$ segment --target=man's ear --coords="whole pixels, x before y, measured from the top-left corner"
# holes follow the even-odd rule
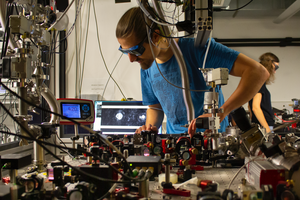
[[[161,36],[162,38],[161,33],[159,29],[155,29],[152,34],[152,40],[155,45],[160,39]]]

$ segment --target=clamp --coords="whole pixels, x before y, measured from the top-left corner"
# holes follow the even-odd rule
[[[163,193],[168,194],[176,195],[180,196],[184,196],[188,197],[190,196],[190,192],[189,190],[181,189],[175,189],[170,181],[170,165],[171,163],[170,154],[166,153],[168,154],[165,154],[164,164],[165,166],[165,182],[162,183],[163,191]]]

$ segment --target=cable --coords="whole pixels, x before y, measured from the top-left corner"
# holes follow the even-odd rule
[[[293,124],[296,123],[300,122],[300,119],[296,119],[298,120],[295,120],[291,122],[284,124],[281,125],[275,128],[268,133],[267,134],[267,135],[272,133],[273,132],[282,128],[284,128]]]
[[[55,137],[59,139],[62,144],[66,147],[68,147],[66,145],[61,139],[58,135],[56,131]],[[74,156],[73,156],[67,151],[61,148],[58,148],[61,150],[66,153],[72,158],[74,158]]]
[[[42,52],[48,52],[50,54],[62,54],[66,53],[68,44],[67,41],[67,35],[66,37],[59,41],[59,43],[64,41],[65,43],[65,48],[64,52],[57,52],[55,51],[59,46],[60,48],[60,44],[52,49],[44,51]],[[58,31],[56,38],[57,38],[59,33]],[[56,44],[56,39],[55,42]]]
[[[72,168],[79,173],[87,176],[96,180],[102,181],[111,182],[115,183],[119,181],[117,181],[108,179],[95,176],[91,174],[89,174],[69,164],[61,159],[53,153],[46,147],[43,145],[41,141],[34,138],[30,131],[14,118],[12,114],[6,109],[4,105],[0,102],[0,105],[8,114],[26,133],[32,137],[27,138],[29,139],[27,140],[35,140],[35,142],[39,145],[46,151],[53,156],[53,157],[71,168]],[[124,182],[119,182],[122,183]]]
[[[146,22],[145,18],[143,18],[146,25],[150,30],[160,36],[167,38],[175,38],[173,39],[179,38],[183,38],[188,37],[193,35],[195,34],[191,34],[182,36],[173,37],[175,36],[167,36],[159,33],[154,30],[152,30],[153,28]]]
[[[81,73],[80,62],[81,64],[80,59],[80,54],[78,52],[78,24],[76,21],[75,28],[75,81],[74,79],[75,83],[75,98],[76,98],[80,99],[81,97],[82,96],[78,96],[79,89],[78,88],[78,84],[81,84],[80,83],[80,77],[78,77],[78,73],[79,74]],[[79,83],[78,83],[78,79],[79,79]],[[79,66],[79,71],[78,69]],[[75,6],[77,6],[76,4]],[[80,20],[80,17],[79,18]]]
[[[151,44],[152,43],[156,48],[163,49],[167,49],[171,46],[171,42],[169,39],[168,43],[169,43],[168,47],[164,48],[159,47],[156,45],[154,43],[150,37]],[[159,45],[160,41],[164,38],[162,36],[158,42]],[[151,30],[150,29],[150,31],[151,31]],[[151,33],[150,34],[151,36]]]
[[[243,168],[248,164],[258,158],[262,156],[260,155],[250,160],[241,167],[236,173],[233,177],[229,184],[228,183],[227,189],[230,189],[230,187],[234,180]]]
[[[205,54],[202,68],[205,69],[206,60],[210,46],[212,37],[212,30],[209,37],[209,40],[207,48]]]
[[[119,171],[118,169],[111,165],[106,161],[102,159],[97,155],[90,152],[88,152],[84,150],[71,148],[69,147],[65,147],[58,145],[54,144],[44,141],[42,141],[38,140],[43,144],[63,149],[75,151],[80,151],[78,152],[84,153],[90,156],[90,155],[95,157],[99,159],[102,163],[103,162],[113,169],[118,173],[123,176],[131,180],[138,182],[144,181],[143,179],[139,180],[132,177],[128,176],[125,174]],[[22,135],[5,131],[0,131],[2,133],[10,135],[15,135],[15,136],[23,138],[27,140],[32,140],[37,141],[37,140],[37,139]],[[71,168],[73,168],[72,166]]]
[[[104,94],[105,92],[110,79],[112,76],[112,75],[118,64],[123,55],[123,53],[122,53],[119,58],[112,71],[110,74],[110,75],[107,81],[105,86],[101,97],[101,102],[103,100]]]
[[[6,53],[9,41],[10,34],[9,21],[9,16],[13,14],[13,7],[16,5],[13,3],[8,3],[7,6],[6,15],[7,13],[6,18],[5,27],[4,27],[5,29],[3,37],[3,40],[1,52],[1,60],[6,54]]]
[[[58,30],[56,36],[54,31],[53,34],[52,41],[55,41],[50,43],[50,48],[51,50],[53,45],[55,47],[57,39],[59,33]],[[50,61],[50,66],[52,66],[52,62],[54,62],[55,58],[56,57],[51,55],[53,54],[49,53],[50,57],[52,57],[52,59]]]
[[[7,90],[15,96],[17,97],[26,103],[39,109],[49,113],[53,114],[62,118],[62,119],[66,119],[83,128],[93,134],[95,135],[99,134],[97,132],[91,129],[72,119],[62,115],[48,110],[42,107],[36,105],[28,101],[17,94],[13,91],[11,90],[4,84],[0,81],[0,84]],[[132,171],[127,161],[123,155],[114,145],[101,135],[99,135],[100,139],[105,143],[111,148],[116,151],[117,155],[118,153],[120,157],[123,158],[123,159],[129,170],[132,175]]]
[[[115,80],[110,74],[105,60],[102,52],[100,41],[98,28],[98,24],[97,19],[95,7],[94,0],[92,0],[93,2],[93,7],[95,20],[96,24],[95,22],[97,34],[98,45],[101,57],[102,57],[104,64],[105,67],[112,80],[114,81],[121,93],[123,97],[123,98],[127,99],[122,91],[120,87]]]
[[[284,120],[281,118],[275,113],[274,112],[275,117],[276,117],[282,121],[283,122],[294,122],[289,120]]]
[[[239,7],[241,8],[233,9],[229,10],[231,9],[221,9],[221,11],[236,11],[241,9],[245,7],[250,4],[253,0],[250,0],[250,1],[243,6]]]
[[[113,192],[114,192],[116,187],[117,187],[117,186],[116,182],[109,190],[109,191],[99,198],[96,200],[101,200],[105,198]]]
[[[173,86],[177,88],[186,90],[196,92],[206,92],[209,90],[199,90],[187,89],[176,85],[172,83],[168,80],[166,78],[161,71],[155,58],[155,55],[151,44],[150,46],[149,44],[151,52],[155,63],[159,72],[166,82]],[[151,38],[149,33],[149,29],[151,31],[146,25],[147,31],[148,39],[150,42]]]
[[[6,119],[8,115],[6,114],[7,115],[4,114],[3,113],[2,118],[3,116],[1,124],[2,122],[3,124]],[[10,104],[9,110],[12,108],[15,103],[16,103],[17,99],[14,99],[16,100],[12,103],[11,101]],[[4,115],[6,116],[4,117],[3,118]],[[11,100],[11,99],[10,98],[10,100]],[[13,103],[14,103],[14,104],[13,105]]]
[[[175,25],[176,27],[176,24],[174,23],[172,24],[159,16],[156,12],[153,12],[153,13],[155,16],[157,18],[163,22],[171,25]],[[149,8],[150,7],[151,7],[148,1],[145,1],[145,2]],[[162,16],[167,17],[169,17],[165,15],[165,14]],[[161,7],[163,6],[160,6],[162,10],[165,10]],[[171,18],[170,16],[169,18]]]
[[[38,46],[32,39],[31,37],[30,40],[33,44],[34,44],[37,49],[38,47]]]
[[[160,22],[154,19],[151,15],[142,4],[140,0],[136,0],[139,6],[143,12],[149,19],[157,24],[161,25],[170,26],[177,26],[174,24]]]
[[[75,1],[76,0],[72,0],[72,1],[63,13],[49,28],[48,30],[50,30],[51,32],[51,30],[64,16]]]
[[[82,6],[84,2],[84,0],[82,0],[82,1],[79,7],[76,11],[76,14],[74,22],[71,27],[68,31],[65,37],[58,42],[61,42],[66,39],[68,38],[74,29],[78,16],[81,10]],[[58,48],[59,46],[59,45],[53,49],[54,50]],[[56,41],[52,42],[52,43],[56,43]],[[48,45],[52,45],[51,44],[51,41],[50,44],[46,44]],[[50,30],[52,29],[47,29]]]
[[[88,14],[87,23],[86,30],[85,45],[84,49],[83,64],[81,76],[79,80],[80,84],[79,89],[79,95],[81,96],[82,85],[83,81],[84,69],[85,65],[86,51],[87,44],[88,32],[89,32],[88,30],[90,18],[90,12],[91,4],[91,0],[89,2],[88,10]]]

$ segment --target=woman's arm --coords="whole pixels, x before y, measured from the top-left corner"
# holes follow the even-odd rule
[[[260,123],[265,129],[266,127],[266,132],[269,133],[271,131],[267,122],[264,115],[260,105],[261,105],[262,95],[261,93],[257,93],[254,97],[253,99],[252,106],[253,113],[256,117]]]

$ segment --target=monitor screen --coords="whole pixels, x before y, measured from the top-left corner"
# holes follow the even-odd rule
[[[77,119],[81,118],[81,113],[80,104],[73,104],[69,103],[71,104],[62,104],[62,110],[63,116],[65,116],[69,118],[72,118]]]
[[[146,113],[148,106],[143,105],[141,101],[95,101],[94,107],[95,109],[95,121],[92,128],[96,131],[102,131],[103,134],[134,134],[137,128],[138,128],[145,124],[146,120]]]

